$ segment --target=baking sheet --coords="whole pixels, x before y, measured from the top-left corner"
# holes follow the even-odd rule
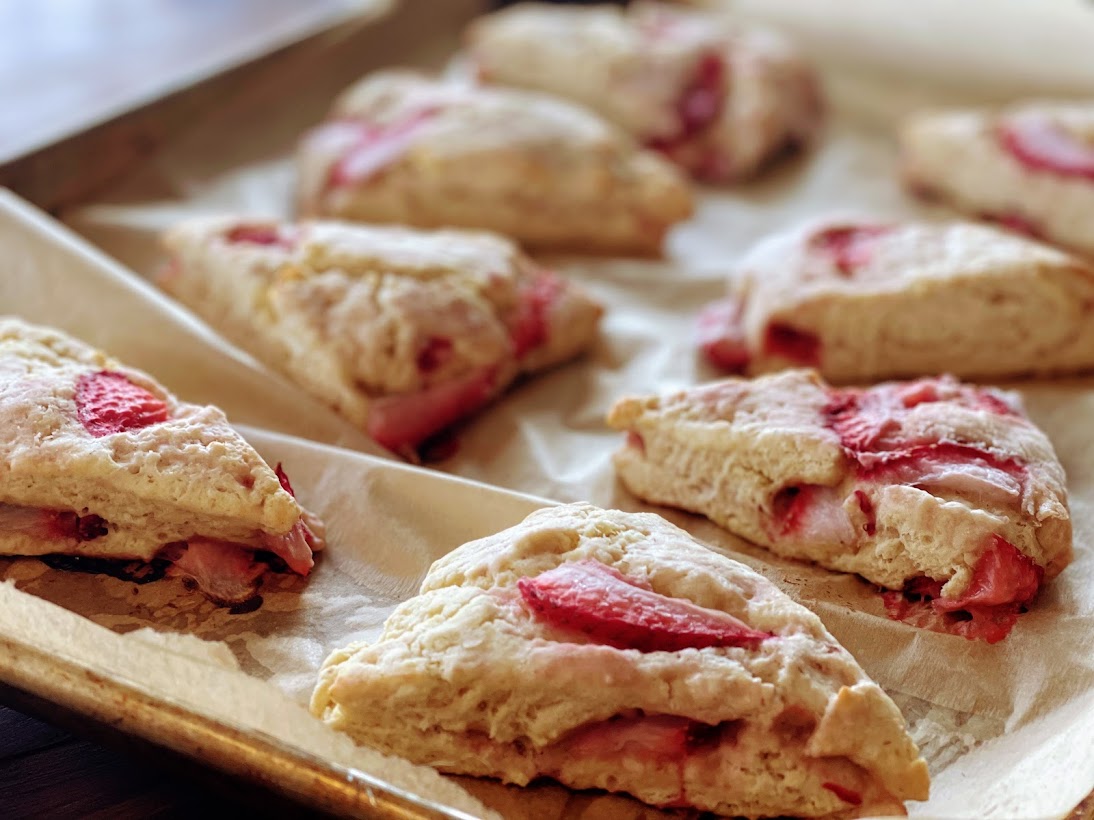
[[[981,76],[962,89],[958,73],[944,89],[900,70],[899,38],[874,25],[869,48],[885,55],[884,74],[845,50],[823,69],[832,109],[829,126],[819,150],[754,184],[730,191],[704,191],[698,216],[673,234],[665,262],[554,260],[560,268],[579,279],[609,307],[601,343],[589,358],[521,386],[464,430],[460,451],[440,469],[542,496],[640,509],[615,483],[608,460],[619,440],[601,422],[608,405],[622,393],[672,389],[715,377],[693,354],[691,320],[700,305],[720,295],[732,260],[761,235],[802,218],[835,210],[891,218],[941,215],[906,199],[897,186],[892,128],[900,114],[931,103],[1001,98],[1011,86],[986,88]],[[693,516],[661,511],[706,541],[759,569],[812,609],[900,704],[932,767],[932,800],[909,806],[913,814],[948,817],[1062,817],[1094,788],[1094,560],[1090,552],[1094,527],[1094,433],[1089,426],[1094,397],[1090,379],[1018,384],[1034,420],[1050,434],[1068,472],[1077,552],[1075,563],[1043,593],[1009,638],[996,647],[916,630],[885,619],[878,597],[856,579],[777,560]],[[313,489],[301,494],[341,522],[325,565],[338,570],[297,596],[293,589],[274,590],[246,629],[225,615],[180,611],[169,601],[135,619],[119,601],[84,614],[123,631],[145,621],[227,640],[248,668],[299,700],[307,686],[308,666],[319,663],[321,650],[373,632],[392,602],[411,593],[429,558],[457,543],[438,518],[435,531],[395,538],[408,552],[354,546],[355,534],[389,526],[399,534],[439,501],[425,492],[422,474],[369,507],[376,486],[345,487],[333,452],[328,461],[291,469]],[[317,119],[330,96],[344,84],[332,61],[280,67],[248,95],[211,114],[101,202],[66,215],[68,223],[146,276],[161,263],[154,234],[184,215],[226,210],[286,214],[293,177],[287,155],[298,132]],[[472,4],[442,4],[449,19],[430,26],[393,24],[377,30],[375,62],[442,65],[455,41],[448,26]],[[535,800],[476,781],[470,787],[512,816],[545,817],[593,810],[650,814],[619,798],[575,798],[560,789],[537,790]],[[976,23],[981,53],[1026,23],[999,5]],[[799,10],[812,49],[839,24],[839,9],[825,2],[827,18],[784,0],[776,8]],[[65,597],[58,590],[109,581],[35,576],[22,581],[39,594]],[[1046,91],[1074,89],[1074,78],[1063,69],[1034,77]],[[483,512],[474,526],[497,528],[506,518]],[[375,510],[375,518],[347,516],[346,508]],[[231,389],[217,400],[247,402]],[[932,2],[935,14],[965,15]],[[355,608],[347,623],[332,622]]]

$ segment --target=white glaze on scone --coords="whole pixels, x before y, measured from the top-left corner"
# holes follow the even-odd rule
[[[539,776],[551,776],[570,786],[625,791],[653,804],[691,806],[732,816],[765,817],[785,815],[831,818],[903,812],[902,800],[926,798],[928,774],[894,704],[810,614],[753,571],[706,548],[658,516],[607,511],[578,504],[537,511],[518,526],[460,548],[432,565],[419,594],[392,613],[379,639],[334,652],[325,662],[312,702],[313,713],[359,741],[446,771],[494,777],[522,785]],[[544,620],[528,603],[521,585],[578,562],[621,575],[661,596],[729,615],[770,636],[754,645],[643,651],[606,644],[592,630],[588,634]],[[641,739],[665,741],[685,725],[689,739],[682,756],[661,760]]]
[[[814,561],[828,568],[857,573],[878,585],[938,601],[933,610],[956,606],[976,617],[941,616],[931,625],[971,637],[1001,640],[1044,579],[1055,577],[1072,559],[1071,531],[1064,472],[1047,437],[1024,416],[1015,396],[990,389],[968,387],[946,378],[887,384],[863,390],[830,388],[812,371],[796,370],[751,380],[731,379],[670,395],[621,399],[607,417],[612,427],[629,432],[628,444],[614,456],[617,473],[624,485],[641,499],[701,513],[727,529],[784,556]],[[980,592],[995,585],[997,601]],[[987,576],[999,568],[1007,571],[994,579]]]
[[[495,230],[531,247],[658,255],[666,230],[692,213],[691,193],[686,181],[662,158],[637,146],[627,135],[586,109],[539,94],[509,89],[488,89],[444,82],[406,70],[373,73],[350,88],[335,102],[328,121],[305,136],[299,149],[299,206],[303,216],[324,216],[365,222],[398,223],[428,228],[455,227]]]
[[[569,360],[584,351],[594,340],[601,309],[580,288],[534,263],[510,241],[491,234],[460,231],[427,232],[398,227],[377,227],[331,222],[311,222],[294,225],[230,218],[204,218],[183,223],[166,236],[175,261],[160,283],[241,346],[288,375],[392,449],[408,454],[424,440],[487,403],[521,373],[529,373]]]
[[[216,572],[216,555],[244,549],[275,551],[304,575],[311,566],[311,550],[322,546],[320,524],[302,510],[274,472],[230,426],[219,408],[180,402],[151,377],[59,332],[8,318],[0,319],[0,423],[5,431],[0,449],[0,554],[19,555],[65,554],[104,558],[150,560],[170,545],[178,566],[187,566],[203,553],[202,568]],[[82,387],[105,380],[144,397],[158,415],[128,428],[122,420],[110,430],[99,429],[82,402]],[[111,421],[126,410],[107,399],[105,412]],[[285,545],[311,524],[308,544]],[[195,539],[201,542],[183,562],[182,549]]]
[[[974,216],[997,220],[1017,229],[1090,256],[1094,256],[1094,104],[1031,102],[1011,106],[999,111],[974,110],[925,113],[912,118],[902,128],[900,138],[905,183],[915,192],[938,198]]]
[[[466,39],[477,70],[484,81],[551,93],[589,107],[634,135],[639,141],[657,149],[699,178],[714,181],[736,180],[754,175],[785,149],[811,141],[821,122],[818,84],[806,64],[782,38],[769,31],[742,28],[709,12],[679,9],[656,3],[634,3],[626,10],[606,5],[578,8],[525,2],[474,21]]]
[[[757,374],[794,366],[814,366],[829,380],[842,383],[949,372],[962,377],[993,377],[1074,372],[1094,368],[1094,265],[1044,245],[994,228],[970,224],[876,223],[824,218],[765,239],[743,258],[730,280],[728,300],[708,309],[700,319],[700,343],[709,359],[725,369]]]

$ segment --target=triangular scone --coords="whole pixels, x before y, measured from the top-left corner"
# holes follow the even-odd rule
[[[481,80],[550,93],[589,107],[696,176],[711,181],[730,181],[753,175],[784,150],[810,141],[821,123],[821,109],[817,84],[807,64],[782,38],[769,31],[744,29],[708,12],[678,9],[656,3],[634,3],[625,10],[607,5],[584,8],[564,8],[542,3],[523,3],[476,20],[468,32],[469,49]]]
[[[314,714],[363,743],[448,772],[494,777],[523,786],[537,777],[551,777],[571,787],[627,792],[655,806],[696,808],[732,816],[833,818],[902,813],[904,799],[927,799],[928,772],[896,706],[810,613],[752,570],[696,543],[689,535],[655,515],[625,513],[576,504],[540,510],[512,528],[461,547],[432,565],[417,596],[394,610],[377,642],[356,644],[334,653],[325,662],[311,703]]]
[[[791,367],[812,366],[834,383],[950,373],[969,378],[1074,372],[1094,367],[1094,266],[1042,244],[992,228],[970,224],[887,224],[825,219],[766,239],[742,259],[729,285],[729,298],[708,307],[699,318],[700,346],[710,360],[723,369],[754,374]]]
[[[388,448],[409,456],[426,440],[491,401],[519,374],[534,372],[576,357],[593,343],[602,309],[578,287],[527,258],[512,242],[495,235],[462,231],[421,231],[399,227],[375,227],[333,222],[307,222],[294,225],[232,218],[200,218],[178,225],[165,239],[174,259],[160,283],[238,344],[289,376],[338,410]]]
[[[172,572],[191,577],[213,599],[230,604],[250,597],[265,566],[253,560],[255,551],[274,553],[293,570],[306,576],[313,565],[312,551],[322,547],[322,525],[296,503],[284,474],[271,468],[229,425],[219,408],[182,403],[149,376],[59,332],[11,318],[0,318],[0,419],[5,433],[0,444],[0,555],[56,554],[145,561],[160,557],[172,562]]]
[[[299,151],[299,205],[303,216],[324,216],[379,223],[399,223],[423,227],[461,227],[495,230],[531,247],[584,251],[658,254],[667,229],[690,215],[693,206],[688,185],[672,166],[584,108],[527,91],[477,88],[444,82],[406,71],[387,71],[368,76],[345,92],[335,103],[329,121],[306,135]]]
[[[900,140],[905,182],[915,193],[942,200],[976,217],[995,220],[1019,231],[1036,236],[1094,257],[1094,104],[1027,102],[996,111],[976,110],[927,113],[912,118],[902,128]]]
[[[1072,559],[1072,539],[1064,472],[1047,437],[1026,418],[1015,395],[961,384],[950,378],[888,383],[865,389],[831,389],[813,371],[797,370],[751,380],[726,380],[662,397],[624,398],[612,408],[607,423],[628,433],[626,446],[614,456],[617,474],[625,486],[641,499],[701,513],[729,530],[784,556],[810,560],[829,568],[854,573],[896,592],[885,599],[890,615],[923,626],[993,642],[1004,638],[1043,582],[1056,576]]]

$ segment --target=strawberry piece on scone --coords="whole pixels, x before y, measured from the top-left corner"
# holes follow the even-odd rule
[[[625,486],[641,499],[701,513],[727,529],[784,556],[810,560],[830,569],[856,573],[888,590],[883,599],[890,615],[922,627],[992,642],[1003,639],[1035,597],[1042,583],[1058,574],[1072,559],[1071,528],[1063,470],[1047,437],[1026,418],[1016,397],[996,390],[965,385],[949,377],[881,384],[864,390],[828,387],[813,371],[797,370],[747,381],[730,379],[667,396],[623,399],[610,411],[608,424],[627,433],[629,443],[615,456],[616,471]]]
[[[698,543],[659,516],[603,510],[584,503],[543,508],[508,530],[462,546],[433,563],[418,594],[391,613],[379,638],[335,651],[324,663],[311,703],[314,715],[363,744],[451,773],[496,778],[519,786],[547,777],[575,789],[601,789],[629,794],[653,806],[752,818],[787,816],[832,820],[904,814],[903,800],[927,798],[928,771],[895,705],[824,628],[819,619],[756,572]]]
[[[78,418],[88,432],[97,437],[141,428],[167,420],[168,412],[166,403],[143,388],[130,382],[124,374],[105,371],[82,375],[77,382],[75,399]]]
[[[581,632],[591,640],[620,648],[632,648],[643,652],[666,651],[713,646],[752,646],[772,635],[748,627],[732,615],[699,607],[689,601],[660,595],[601,562],[568,562],[533,578],[521,578],[517,585],[525,602],[545,621],[560,628]]]

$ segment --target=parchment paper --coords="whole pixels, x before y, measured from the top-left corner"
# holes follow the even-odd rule
[[[964,12],[932,1],[935,20],[910,48],[903,25],[873,26],[823,67],[831,104],[830,125],[819,149],[751,186],[704,193],[698,216],[673,234],[665,262],[554,260],[608,305],[601,344],[588,358],[519,387],[465,429],[459,453],[439,467],[453,473],[559,500],[586,499],[602,505],[641,508],[614,484],[609,457],[620,441],[601,422],[607,408],[621,393],[671,389],[713,378],[692,351],[692,319],[700,305],[719,296],[733,260],[760,236],[800,219],[836,209],[885,217],[940,216],[908,200],[897,187],[893,127],[899,115],[926,104],[1006,98],[1017,85],[990,86],[974,54],[1006,64],[1004,46],[1020,28],[1050,22],[1060,36],[1071,14],[1055,11],[1035,20],[1014,16],[1015,4],[968,3]],[[778,560],[693,516],[659,510],[709,543],[754,566],[815,612],[901,706],[935,778],[930,802],[910,807],[913,814],[947,817],[1043,818],[1063,816],[1094,788],[1094,497],[1094,392],[1088,379],[1018,384],[1033,419],[1049,433],[1068,471],[1077,560],[1047,588],[1007,640],[996,646],[916,630],[885,619],[876,593],[854,578]],[[119,631],[150,623],[228,641],[246,669],[302,699],[324,650],[374,631],[393,602],[409,595],[430,560],[471,535],[511,524],[525,508],[509,499],[488,510],[485,491],[468,505],[465,485],[446,485],[417,471],[396,471],[382,481],[336,451],[295,450],[286,460],[304,499],[332,520],[333,546],[311,583],[271,590],[261,611],[232,617],[156,585],[138,591],[150,604],[133,615],[131,591],[111,579],[59,577],[34,562],[15,562],[8,571],[39,595],[87,605],[93,591],[109,604],[82,607],[84,614]],[[319,117],[329,97],[349,79],[335,47],[329,60],[279,67],[246,98],[228,101],[100,203],[66,215],[68,223],[145,276],[161,262],[154,234],[185,214],[229,210],[287,215],[293,174],[287,157],[296,135]],[[452,17],[380,26],[370,60],[439,66],[451,51],[456,4],[434,4]],[[577,816],[584,811],[650,814],[614,797],[575,803],[561,788],[538,791],[535,800],[479,782],[470,787],[515,817]],[[839,4],[780,2],[771,7],[793,22],[821,58],[839,23]],[[978,13],[973,60],[943,51],[924,76],[913,73],[930,52],[931,33]],[[1026,78],[1045,91],[1074,90],[1084,77],[1071,64]],[[229,388],[218,401],[245,405],[248,398]],[[860,36],[864,17],[860,4],[848,4]],[[952,82],[945,88],[929,85],[924,77],[941,74]],[[56,307],[34,301],[26,308],[44,316]],[[856,62],[853,43],[870,43]],[[263,446],[288,446],[254,435]],[[975,82],[959,87],[965,69]],[[901,63],[899,48],[915,58]]]

